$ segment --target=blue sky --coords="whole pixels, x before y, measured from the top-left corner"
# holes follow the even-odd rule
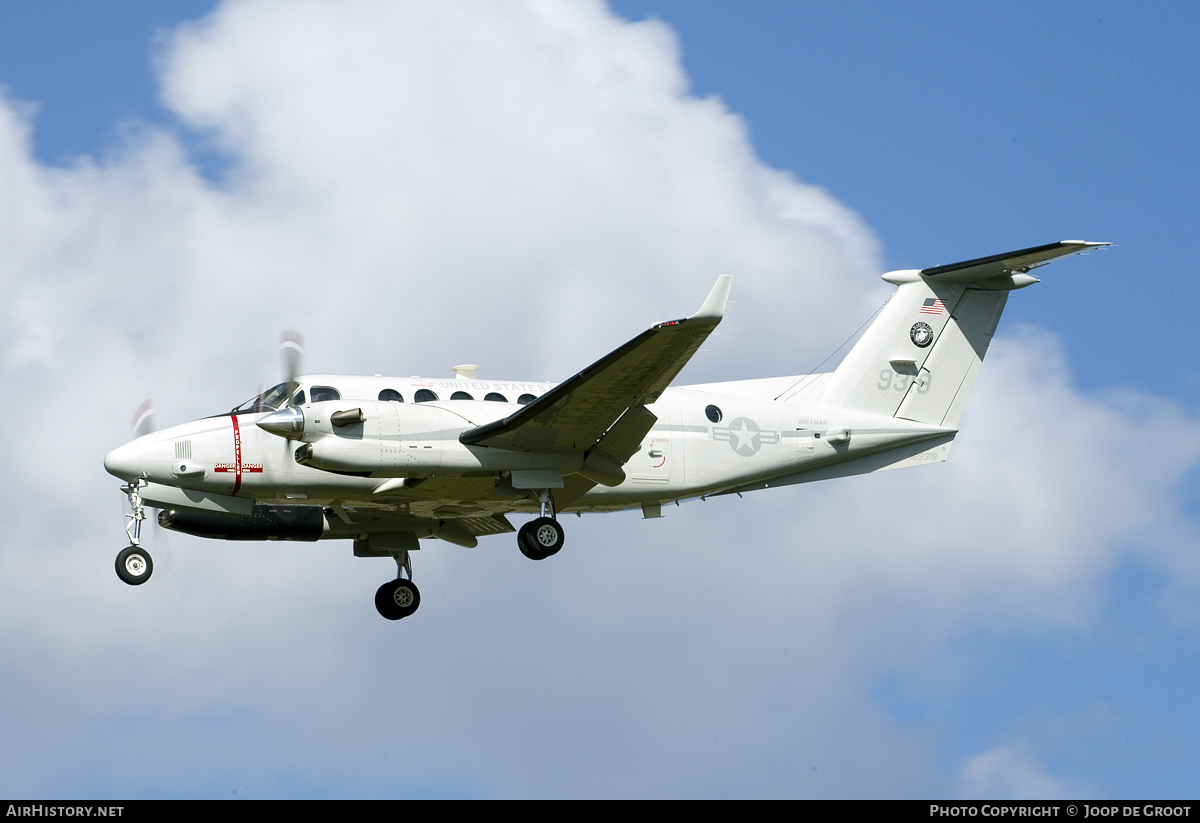
[[[888,268],[919,267],[1067,238],[1109,240],[1123,250],[1096,257],[1028,300],[1014,301],[1006,318],[1064,330],[1076,377],[1088,388],[1117,383],[1194,402],[1200,399],[1200,370],[1162,352],[1186,348],[1198,286],[1186,272],[1187,239],[1199,228],[1195,194],[1200,165],[1196,152],[1195,63],[1190,44],[1200,22],[1200,10],[1187,3],[1017,3],[969,8],[943,3],[804,3],[636,2],[621,0],[613,8],[629,17],[658,16],[678,31],[695,93],[718,95],[746,118],[756,149],[767,162],[827,188],[866,218],[883,241]]]
[[[1110,240],[1125,249],[1087,261],[1087,289],[1047,284],[1035,300],[1015,301],[1005,317],[1065,331],[1074,374],[1084,387],[1122,385],[1195,403],[1200,400],[1200,369],[1160,353],[1186,345],[1191,308],[1200,292],[1196,279],[1183,276],[1188,239],[1200,227],[1195,198],[1200,162],[1194,147],[1199,115],[1187,102],[1195,92],[1191,42],[1200,14],[1192,4],[1164,2],[1140,8],[1118,3],[1009,4],[964,12],[953,4],[805,3],[641,2],[618,0],[610,8],[629,19],[660,18],[677,32],[693,93],[718,97],[745,119],[755,149],[765,162],[823,187],[866,218],[881,239],[887,268],[923,266],[1068,238]],[[41,161],[59,165],[82,153],[104,155],[128,121],[143,120],[178,128],[176,118],[161,106],[152,62],[162,33],[175,23],[200,17],[215,4],[206,0],[127,2],[105,6],[55,1],[0,8],[0,75],[13,97],[37,104],[35,152]],[[222,160],[198,134],[177,130],[209,173],[220,174]]]
[[[1032,471],[1092,452],[1138,452],[1165,418],[1190,432],[1200,397],[1200,370],[1191,359],[1197,286],[1188,257],[1198,218],[1194,39],[1200,11],[1185,3],[1008,4],[987,8],[957,4],[640,2],[619,0],[609,7],[625,20],[659,19],[675,33],[692,96],[718,99],[742,120],[760,161],[821,189],[856,213],[878,240],[882,268],[921,267],[1070,238],[1113,241],[1118,248],[1049,266],[1040,285],[1014,295],[1002,323],[1006,343],[1033,362],[1066,357],[1065,385],[1081,403],[1112,411],[1119,426],[1078,453],[1051,454]],[[948,629],[911,631],[890,655],[881,628],[852,635],[881,657],[842,661],[861,713],[878,716],[881,751],[920,752],[930,772],[859,771],[813,794],[968,794],[972,785],[1113,797],[1192,796],[1200,763],[1195,594],[1195,465],[1182,457],[1156,489],[1179,519],[1114,536],[1112,549],[1076,566],[1076,584],[1028,584],[1039,607],[1023,612],[1021,576],[996,575],[1002,605],[975,613],[947,606]],[[83,154],[120,173],[150,131],[173,135],[213,192],[236,190],[248,161],[208,98],[180,84],[172,108],[162,105],[158,68],[171,46],[170,27],[203,16],[214,4],[197,2],[94,4],[49,2],[0,8],[0,79],[11,100],[32,103],[32,154],[39,166],[75,172]],[[645,794],[795,795],[810,790],[768,767],[759,778],[735,773],[708,792],[677,776],[690,768],[682,751],[707,741],[700,724],[741,683],[742,672],[690,686],[709,695],[664,741],[664,770],[601,789],[574,774],[532,786],[472,760],[399,780],[337,767],[325,778],[319,753],[307,769],[278,750],[275,782],[243,777],[211,738],[229,747],[271,725],[268,702],[219,688],[223,661],[217,653],[189,674],[225,697],[198,696],[178,717],[163,708],[160,721],[170,734],[138,736],[129,765],[157,763],[179,748],[195,750],[186,773],[155,770],[145,783],[122,781],[93,764],[42,754],[6,792],[228,796],[244,778],[250,796]],[[417,641],[432,661],[448,637],[484,655],[507,643],[511,655],[552,668],[575,640],[535,632],[514,638],[497,627],[481,631],[492,645],[438,633]],[[753,670],[757,643],[793,648],[799,641],[777,626],[738,633],[707,625],[659,639],[718,647]],[[358,679],[304,695],[300,723],[313,740],[359,726],[327,707]],[[611,648],[601,628],[581,622],[579,644],[629,676],[653,656],[653,647]],[[120,678],[114,674],[110,703],[96,697],[81,722],[117,750],[132,733],[118,722]],[[793,743],[751,723],[735,749],[783,759]],[[973,758],[1000,752],[1020,774],[1008,783],[970,783]],[[858,307],[828,321],[801,351],[824,354],[822,340],[841,340],[871,312]],[[529,683],[512,674],[485,705],[520,718]],[[169,358],[121,390],[155,392],[170,414]],[[197,564],[222,553],[186,540],[174,543],[177,582]],[[116,594],[98,613],[151,621],[171,605],[157,600],[137,615]],[[548,751],[586,772],[589,758],[547,730]],[[613,710],[635,714],[647,705],[628,683],[613,687]],[[221,640],[196,607],[185,629],[200,646]],[[671,580],[670,563],[630,554],[619,570],[636,578],[647,564]],[[268,629],[300,655],[308,638],[284,625]],[[100,522],[85,540],[117,543],[120,525]],[[593,530],[620,543],[630,522],[607,520]],[[216,359],[202,363],[222,390],[234,381]],[[1014,489],[1001,487],[977,503],[990,513]],[[746,574],[774,575],[767,560],[745,557]],[[274,684],[281,675],[247,669],[244,683]],[[780,518],[778,496],[756,504],[759,517]],[[1096,498],[1095,520],[1103,521],[1118,498]],[[503,760],[502,728],[481,739]],[[362,694],[383,714],[395,711],[388,696]],[[1014,427],[1018,448],[1054,448],[1054,439],[1024,441]],[[188,321],[219,323],[201,307],[182,311]],[[783,507],[808,509],[820,500],[797,493]],[[896,623],[912,627],[939,617],[916,611]],[[878,597],[907,614],[903,596],[881,589]],[[183,417],[207,410],[194,398],[176,406]],[[847,590],[874,591],[879,584],[850,576]],[[322,574],[339,575],[342,565],[310,557]],[[959,536],[963,564],[975,549],[971,535]],[[439,762],[458,763],[460,744],[448,745]],[[132,678],[154,663],[132,653]],[[556,607],[552,594],[538,593],[539,614]],[[69,374],[65,359],[49,357],[47,370]],[[350,668],[368,682],[369,654]],[[1156,442],[1149,448],[1167,464],[1172,447]],[[733,530],[733,525],[696,514],[697,523]],[[704,538],[700,526],[675,536],[681,542]],[[432,705],[430,717],[458,717],[454,709]],[[880,487],[861,486],[865,512]],[[697,775],[722,772],[710,764],[693,766]],[[42,653],[16,651],[28,667]],[[1003,398],[1005,385],[973,401]],[[1155,458],[1144,458],[1136,471],[1153,472]]]

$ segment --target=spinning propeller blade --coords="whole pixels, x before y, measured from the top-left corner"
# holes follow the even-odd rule
[[[147,398],[137,409],[132,419],[131,424],[135,438],[151,433],[156,430],[156,425],[155,410],[151,399]]]
[[[302,366],[304,354],[304,341],[302,336],[294,331],[285,331],[281,334],[280,343],[280,350],[283,368],[283,375],[286,382],[293,381],[300,372]]]

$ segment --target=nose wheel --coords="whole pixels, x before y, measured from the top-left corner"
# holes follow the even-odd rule
[[[121,487],[128,497],[132,513],[126,516],[129,520],[126,529],[131,544],[117,555],[115,566],[118,577],[128,585],[140,585],[149,579],[153,570],[153,563],[149,554],[140,544],[140,535],[141,525],[145,518],[145,508],[140,495],[140,489],[148,483],[143,478]]]
[[[128,585],[140,585],[150,579],[153,569],[153,563],[150,555],[144,548],[132,544],[117,555],[115,566],[118,577]]]

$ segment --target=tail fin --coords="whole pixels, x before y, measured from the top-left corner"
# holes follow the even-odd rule
[[[952,428],[956,428],[1010,291],[1040,282],[1026,272],[1060,257],[1111,244],[1067,241],[927,269],[890,272],[882,277],[900,288],[829,380],[822,403]]]

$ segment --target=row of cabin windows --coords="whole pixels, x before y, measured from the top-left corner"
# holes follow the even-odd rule
[[[340,392],[333,387],[313,386],[310,390],[312,402],[341,399]],[[383,389],[377,397],[381,401],[405,402],[402,393],[393,389]],[[414,403],[439,401],[437,393],[427,389],[419,389],[414,396]],[[713,423],[721,422],[724,413],[715,405],[710,405],[705,408],[706,417]],[[496,392],[490,392],[484,396],[484,401],[509,402],[505,396]],[[451,400],[474,400],[473,396],[467,392],[459,390],[451,394]],[[526,393],[520,395],[517,402],[523,405],[536,399],[535,395]],[[295,405],[305,405],[305,393],[302,389],[294,398]]]
[[[437,401],[440,399],[436,393],[427,389],[418,389],[414,396],[414,403]],[[404,402],[404,398],[398,391],[391,389],[385,389],[379,393],[378,400],[386,401]],[[505,395],[495,392],[488,392],[483,399],[487,401],[501,402],[508,403],[508,399]],[[475,400],[474,396],[467,392],[459,390],[452,393],[450,400]],[[526,393],[519,396],[517,402],[523,405],[536,399],[535,395]]]
[[[341,399],[340,392],[333,387],[313,386],[310,390],[312,402]],[[383,389],[378,396],[379,401],[405,402],[402,393],[393,389]],[[437,393],[427,389],[419,389],[414,396],[414,403],[439,401]],[[714,405],[708,405],[705,410],[706,417],[713,423],[719,423],[724,418],[720,408]],[[484,401],[509,402],[505,396],[496,392],[490,392],[484,396]],[[473,396],[467,392],[459,390],[451,394],[451,400],[474,400]],[[520,395],[517,402],[523,405],[536,399],[535,395],[526,393]],[[295,405],[305,405],[305,393],[302,389],[294,398]]]
[[[310,390],[312,402],[341,399],[340,392],[333,387],[313,386]],[[393,389],[383,389],[378,396],[379,401],[405,402],[402,393]],[[414,403],[439,401],[437,393],[427,389],[419,389],[414,396]],[[708,405],[705,410],[706,417],[713,423],[719,423],[724,418],[720,408],[714,405]],[[505,396],[496,392],[490,392],[484,396],[484,401],[509,402]],[[451,400],[474,400],[473,396],[467,392],[459,390],[451,394]],[[535,395],[526,393],[520,395],[517,402],[523,405],[536,399]],[[305,393],[302,389],[295,395],[294,404],[298,406],[305,404]]]
[[[310,390],[311,402],[317,402],[342,399],[340,393],[336,388],[321,386],[312,386]],[[419,389],[414,396],[414,402],[418,403],[435,401],[439,400],[438,394],[428,389]],[[377,397],[381,401],[404,402],[404,398],[400,392],[393,389],[383,389]],[[505,396],[496,392],[490,392],[484,397],[484,401],[509,402]],[[456,391],[451,396],[451,400],[474,400],[473,395],[463,391]],[[517,403],[524,405],[536,399],[535,395],[526,393],[519,396]],[[302,390],[296,394],[293,403],[298,406],[306,404],[305,392]]]

